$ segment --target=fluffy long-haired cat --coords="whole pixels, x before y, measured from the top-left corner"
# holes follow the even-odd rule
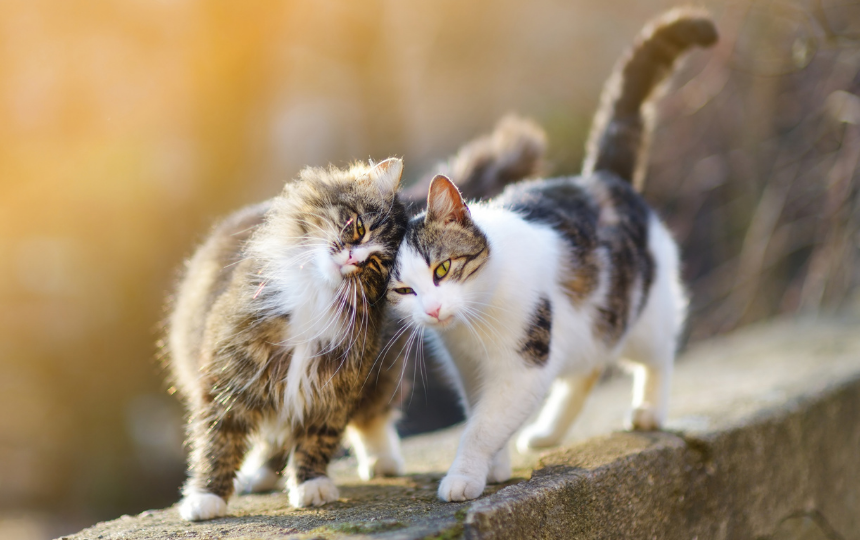
[[[506,442],[537,409],[552,386],[548,400],[536,423],[525,431],[519,444],[533,448],[557,444],[570,426],[604,366],[622,357],[636,363],[631,427],[642,430],[658,429],[664,420],[677,338],[683,323],[686,301],[679,277],[679,252],[669,232],[632,186],[642,164],[648,121],[642,110],[653,90],[667,76],[676,57],[693,45],[710,46],[718,38],[712,21],[703,13],[687,10],[670,12],[646,27],[631,50],[621,59],[603,94],[582,176],[532,181],[509,186],[499,198],[467,207],[454,183],[439,175],[430,185],[426,213],[410,221],[391,278],[388,295],[396,313],[417,327],[432,329],[462,395],[468,418],[456,458],[439,487],[438,496],[447,502],[478,498],[488,481],[505,481],[511,474]]]
[[[356,164],[346,170],[306,168],[274,200],[237,212],[218,226],[189,262],[169,322],[169,354],[173,375],[189,410],[189,475],[179,513],[189,521],[224,516],[236,473],[252,440],[256,456],[243,480],[253,490],[274,487],[277,472],[286,466],[290,503],[297,507],[322,504],[337,498],[339,492],[327,475],[327,466],[349,422],[363,444],[363,475],[400,473],[402,468],[390,400],[396,384],[395,374],[371,373],[380,345],[388,277],[408,219],[397,194],[403,164],[398,158],[375,164]]]

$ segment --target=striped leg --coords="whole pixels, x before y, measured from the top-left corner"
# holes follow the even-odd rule
[[[330,426],[317,426],[310,427],[294,436],[295,444],[288,467],[288,479],[287,483],[291,505],[297,508],[312,506],[319,506],[337,499],[339,495],[336,487],[332,480],[327,476],[327,467],[338,447],[344,429]]]
[[[241,463],[246,450],[249,431],[249,421],[234,412],[227,412],[214,407],[192,423],[190,438],[192,449],[189,459],[189,479],[183,489],[184,496],[179,509],[181,516],[188,521],[206,520],[226,515],[226,501],[233,492],[235,474]]]

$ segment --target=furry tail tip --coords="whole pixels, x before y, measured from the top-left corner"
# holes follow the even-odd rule
[[[631,47],[619,60],[612,75],[605,86],[589,138],[583,172],[589,174],[601,170],[609,171],[637,185],[641,183],[651,126],[651,120],[642,112],[655,90],[670,74],[675,60],[693,46],[708,47],[716,43],[718,36],[716,26],[706,11],[694,8],[678,8],[665,13],[645,26]]]
[[[456,156],[450,166],[453,177],[459,180],[459,185],[467,198],[477,198],[501,192],[506,185],[526,178],[540,175],[544,167],[543,159],[546,151],[546,136],[542,129],[531,120],[513,115],[507,115],[498,122],[491,134],[473,141],[465,146]]]
[[[437,174],[448,176],[460,189],[463,196],[468,199],[489,198],[501,193],[507,185],[527,178],[540,176],[546,170],[545,159],[547,140],[545,132],[532,120],[510,114],[499,120],[492,132],[481,136],[464,145],[453,158],[439,165],[433,173],[424,177],[406,191],[406,198],[424,201],[431,179]]]

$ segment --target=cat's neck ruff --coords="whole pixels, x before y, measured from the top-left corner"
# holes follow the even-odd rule
[[[276,270],[269,273],[273,288],[270,305],[289,314],[291,322],[288,333],[284,338],[284,344],[292,353],[292,358],[285,381],[286,386],[280,418],[294,426],[302,422],[314,390],[321,382],[312,367],[323,351],[332,351],[352,340],[356,330],[363,323],[347,320],[341,294],[347,288],[347,282],[343,281],[337,287],[333,287],[328,280],[323,280],[313,262],[298,265],[282,263],[281,267],[273,266]]]
[[[297,246],[281,259],[274,259],[269,261],[263,274],[268,290],[266,295],[265,306],[270,312],[286,314],[291,318],[290,336],[285,336],[292,344],[314,340],[329,341],[341,338],[347,323],[344,319],[345,311],[341,294],[349,290],[346,280],[335,286],[321,277],[312,260],[307,256],[303,255]],[[355,291],[355,295],[360,295],[360,291]],[[351,287],[360,287],[354,283]]]

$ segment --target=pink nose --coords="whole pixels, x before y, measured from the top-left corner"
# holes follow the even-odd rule
[[[354,258],[351,250],[349,253],[348,259],[345,264],[346,265],[357,265],[359,261],[355,258]]]
[[[432,311],[428,310],[427,313],[428,315],[437,319],[438,320],[439,319],[439,315],[441,308],[441,306],[437,307]]]

